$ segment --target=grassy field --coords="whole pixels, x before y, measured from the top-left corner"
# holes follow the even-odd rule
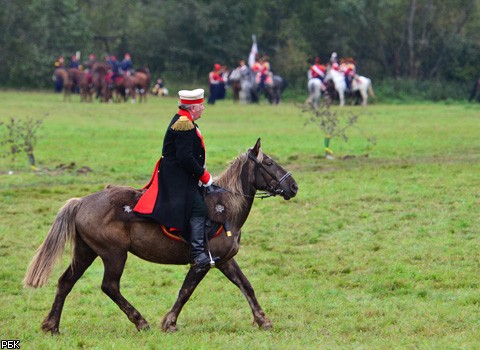
[[[212,270],[183,309],[178,321],[179,332],[167,335],[161,331],[161,319],[173,304],[188,267],[155,265],[130,256],[122,279],[122,292],[153,326],[149,332],[140,332],[100,289],[103,267],[98,258],[67,297],[58,338],[44,335],[39,328],[52,303],[57,280],[69,263],[68,251],[56,268],[47,287],[33,291],[21,288],[26,267],[46,235],[60,207],[68,198],[88,195],[110,183],[140,187],[146,183],[160,154],[164,130],[176,110],[176,98],[150,99],[146,105],[83,103],[63,103],[61,95],[27,92],[1,92],[0,97],[0,119],[33,117],[44,119],[35,151],[37,169],[30,172],[26,156],[20,155],[14,164],[8,159],[0,159],[0,257],[1,339],[18,339],[22,349],[370,349],[478,349],[480,345],[480,252],[480,104],[372,105],[366,108],[344,108],[360,115],[359,128],[350,130],[348,143],[334,139],[331,145],[337,160],[323,159],[323,136],[317,125],[305,124],[306,118],[294,104],[244,106],[225,101],[208,107],[199,123],[207,145],[209,170],[218,175],[239,153],[244,152],[261,136],[263,149],[294,175],[300,187],[298,196],[289,202],[278,198],[256,201],[245,228],[237,260],[254,287],[259,301],[275,327],[267,332],[251,326],[252,314],[241,292],[218,271]],[[366,139],[366,135],[377,139],[374,148]],[[89,167],[92,172],[77,173],[83,167]]]

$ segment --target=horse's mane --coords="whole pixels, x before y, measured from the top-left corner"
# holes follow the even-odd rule
[[[224,197],[226,207],[231,209],[228,211],[233,214],[234,213],[238,213],[241,209],[245,202],[245,198],[244,193],[242,186],[241,179],[241,174],[243,166],[248,158],[246,154],[240,154],[235,160],[231,162],[230,166],[219,175],[215,180],[215,184],[224,188],[228,190],[228,192],[224,194],[223,199]]]

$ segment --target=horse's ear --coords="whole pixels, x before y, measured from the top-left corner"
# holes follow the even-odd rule
[[[261,138],[258,138],[258,139],[255,145],[252,150],[253,154],[257,157],[261,151]]]

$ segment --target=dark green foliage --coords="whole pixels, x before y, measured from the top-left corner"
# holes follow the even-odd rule
[[[81,1],[77,0],[6,0],[0,8],[0,87],[50,87],[54,61],[59,54],[65,56],[67,63],[77,50],[82,52],[82,61],[93,51],[101,61],[106,54],[115,54],[121,59],[126,51],[132,54],[135,66],[147,65],[155,78],[162,75],[168,85],[187,84],[207,84],[207,75],[215,61],[234,68],[240,58],[247,58],[251,45],[251,34],[257,34],[260,54],[268,54],[274,72],[283,76],[289,82],[289,88],[304,89],[306,82],[306,72],[314,57],[319,56],[325,63],[333,50],[341,57],[351,56],[356,59],[358,73],[372,78],[375,86],[387,79],[435,80],[460,83],[469,86],[479,74],[480,48],[480,0],[449,0],[438,2],[429,0],[357,1],[346,0],[314,2],[303,0],[213,1],[209,0],[144,0],[137,2],[122,0]],[[443,99],[443,92],[426,92],[426,98]]]

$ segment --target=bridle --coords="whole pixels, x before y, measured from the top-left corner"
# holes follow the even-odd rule
[[[279,195],[283,195],[284,190],[278,187],[288,178],[292,176],[290,172],[286,172],[281,178],[277,180],[275,176],[255,157],[249,153],[248,158],[254,161],[255,165],[255,170],[259,170],[259,171],[268,187],[264,191],[253,197],[262,199],[270,197]],[[276,184],[272,185],[272,181],[276,181]],[[267,180],[267,174],[271,178]]]

